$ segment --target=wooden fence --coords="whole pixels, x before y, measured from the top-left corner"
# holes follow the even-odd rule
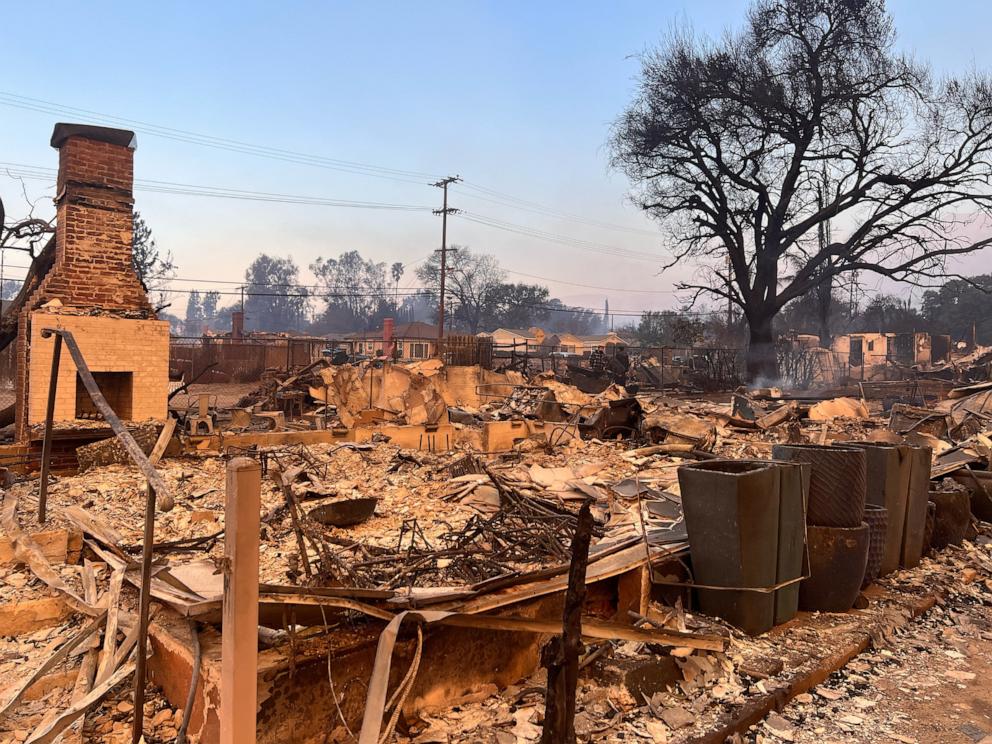
[[[486,369],[492,369],[493,361],[493,340],[489,337],[482,337],[471,335],[459,335],[446,335],[441,345],[441,357],[447,366],[472,366],[479,365]]]
[[[251,382],[259,380],[266,369],[290,369],[305,366],[318,358],[324,349],[332,345],[326,339],[312,338],[237,339],[206,337],[172,337],[170,344],[170,377],[190,380],[202,373],[199,382]]]

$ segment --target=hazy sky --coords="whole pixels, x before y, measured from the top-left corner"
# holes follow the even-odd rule
[[[411,172],[397,181],[138,133],[136,178],[335,199],[438,206],[441,192],[426,185],[427,174],[459,174],[470,184],[584,218],[583,223],[480,199],[484,192],[455,185],[450,204],[488,218],[608,247],[664,256],[664,237],[624,199],[628,183],[608,168],[606,144],[610,125],[632,96],[638,65],[633,55],[653,45],[673,24],[688,22],[699,32],[716,34],[739,21],[747,4],[741,0],[574,2],[502,2],[201,3],[7,3],[4,14],[4,52],[2,92],[224,139]],[[136,201],[162,247],[173,251],[182,278],[239,281],[248,262],[261,251],[292,256],[304,268],[316,258],[354,249],[377,260],[413,263],[439,246],[440,223],[430,212],[384,211],[208,198],[136,191]],[[496,254],[506,270],[545,277],[554,294],[569,302],[600,307],[608,295],[612,309],[672,307],[674,282],[693,273],[688,265],[657,276],[659,261],[630,259],[519,235],[455,218],[449,222],[449,241]],[[973,65],[992,69],[987,30],[992,26],[992,4],[985,0],[889,0],[903,47],[949,71]],[[0,161],[53,168],[58,160],[48,141],[55,121],[96,121],[87,115],[33,111],[0,104]],[[21,206],[18,184],[0,175],[0,191],[12,214]],[[967,258],[964,271],[987,270],[988,255]],[[33,195],[52,194],[50,183],[29,181]],[[629,293],[582,288],[576,284],[649,290]],[[590,225],[587,221],[606,222],[634,230]]]

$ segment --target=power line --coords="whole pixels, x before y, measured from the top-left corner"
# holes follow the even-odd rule
[[[655,238],[659,237],[658,232],[593,219],[547,206],[540,203],[524,199],[481,186],[471,182],[465,182],[465,187],[482,193],[479,194],[465,193],[464,196],[547,216],[558,217],[566,221],[576,222],[609,230],[639,234]]]
[[[389,294],[385,292],[303,292],[299,293],[285,292],[258,292],[246,291],[244,296],[319,299],[357,298],[379,298],[388,299]],[[598,315],[602,314],[601,309],[574,305],[541,303],[521,301],[516,303],[517,306],[546,310],[550,312],[582,312]],[[680,315],[692,315],[707,316],[721,313],[718,311],[683,311],[648,309],[611,309],[610,314],[626,317],[638,317],[650,312],[673,312]],[[438,293],[430,288],[400,293],[404,297],[426,296],[437,297]],[[166,293],[188,294],[202,291],[191,289],[163,289],[158,291]],[[216,290],[217,294],[223,296],[241,296],[241,291],[225,290]]]
[[[439,180],[441,176],[430,172],[387,167],[354,161],[332,158],[195,132],[112,115],[0,90],[0,105],[54,115],[84,116],[116,126],[125,126],[136,131],[180,142],[299,164],[307,165],[419,185]],[[469,182],[466,187],[478,193],[464,195],[512,208],[610,230],[642,235],[657,238],[657,232],[589,218]]]
[[[54,115],[84,116],[115,126],[123,126],[136,131],[162,138],[222,150],[356,174],[421,185],[425,180],[436,179],[438,175],[423,171],[407,170],[380,166],[359,162],[321,156],[279,148],[266,146],[169,127],[107,114],[7,92],[0,91],[0,105]]]
[[[224,187],[208,186],[147,179],[134,179],[134,186],[137,190],[151,192],[241,200],[335,207],[427,212],[431,210],[431,206],[368,201],[349,200],[248,190]],[[12,176],[31,179],[49,180],[57,175],[56,170],[0,162],[0,167],[6,166],[5,170]]]
[[[347,200],[301,195],[285,194],[148,179],[134,179],[135,189],[150,192],[242,200],[336,207],[418,212],[433,211],[437,214],[442,213],[428,206],[366,201]],[[561,235],[463,210],[458,210],[465,220],[488,227],[567,246],[573,246],[590,252],[627,259],[657,263],[662,257],[649,253]],[[34,179],[47,180],[58,175],[55,169],[4,162],[0,163],[13,176]],[[431,185],[444,184],[443,180]]]
[[[353,298],[378,298],[387,299],[390,295],[398,297],[420,297],[425,296],[436,297],[438,292],[427,288],[395,292],[381,291],[327,291],[318,285],[289,285],[273,283],[249,283],[224,280],[190,279],[174,279],[165,281],[184,281],[245,286],[246,291],[242,292],[239,288],[210,290],[164,287],[149,290],[166,294],[177,294],[188,295],[193,293],[204,294],[209,292],[226,297],[259,297],[296,298],[326,300]],[[553,305],[548,303],[518,302],[518,306],[555,312],[582,312],[599,315],[601,311],[596,308],[574,305]],[[270,292],[252,291],[248,288],[253,285],[258,286],[295,286],[303,291],[297,292]],[[648,312],[670,312],[650,309],[621,309],[611,311],[611,315],[626,317],[639,317]],[[717,311],[669,311],[684,315],[712,315]],[[6,277],[5,281],[24,281],[21,277]],[[9,265],[7,268],[29,268]]]
[[[652,290],[642,289],[632,289],[624,287],[611,287],[579,283],[517,271],[510,269],[503,269],[508,273],[549,282],[589,289],[630,293],[659,294],[676,294],[679,290],[669,289]]]
[[[663,260],[663,257],[645,252],[632,250],[606,244],[569,237],[512,223],[472,212],[462,210],[460,214],[462,218],[478,224],[513,233],[568,246],[573,246],[588,251],[621,258],[656,263]]]

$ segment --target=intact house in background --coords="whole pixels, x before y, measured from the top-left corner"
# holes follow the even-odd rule
[[[15,435],[18,442],[37,441],[41,438],[52,371],[54,337],[44,338],[41,333],[48,328],[69,330],[109,404],[124,421],[163,420],[167,417],[169,350],[169,322],[158,320],[132,264],[133,187],[134,132],[123,130],[76,124],[56,124],[50,144],[60,152],[55,201],[57,210],[55,235],[35,259],[19,294],[5,309],[0,324],[0,350],[13,354],[16,368],[14,388]],[[70,354],[64,349],[60,358],[53,421],[59,423],[99,417],[80,380]],[[76,426],[75,439],[104,438],[110,434],[109,428]]]
[[[624,338],[615,332],[611,331],[609,333],[603,334],[578,336],[570,333],[562,333],[558,334],[562,351],[584,355],[588,355],[597,347],[606,347],[611,345],[628,347],[632,345],[630,340]]]
[[[437,326],[419,321],[396,324],[392,330],[392,338],[397,359],[408,361],[426,359],[436,356],[438,331]],[[385,351],[386,341],[384,327],[373,330],[354,332],[344,336],[342,342],[351,354],[373,357],[383,355]]]
[[[538,328],[523,329],[501,328],[497,328],[490,332],[479,332],[478,336],[492,338],[494,346],[510,346],[519,345],[538,346],[542,343],[544,336],[544,332]]]

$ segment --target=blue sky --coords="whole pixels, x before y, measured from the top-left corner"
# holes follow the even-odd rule
[[[675,23],[690,23],[699,33],[716,34],[741,19],[747,3],[737,0],[619,2],[258,3],[18,3],[5,6],[4,24],[7,29],[44,29],[44,33],[6,34],[2,91],[140,121],[277,148],[419,172],[462,175],[468,182],[599,221],[652,232],[654,226],[625,201],[626,179],[608,169],[606,145],[610,124],[631,98],[638,66],[634,55],[652,45]],[[355,249],[376,260],[415,262],[439,245],[439,220],[428,213],[375,211],[224,200],[137,191],[137,202],[163,248],[173,251],[181,277],[236,280],[259,251],[292,256],[303,268],[316,258]],[[415,183],[398,182],[183,143],[138,132],[137,178],[343,199],[435,205],[441,195],[414,176]],[[608,295],[612,308],[635,309],[673,306],[673,282],[693,273],[686,265],[657,277],[657,263],[623,259],[496,230],[455,218],[449,224],[449,241],[496,254],[505,268],[573,283],[656,291],[629,294],[545,281],[565,300],[599,307]],[[921,0],[889,0],[903,47],[948,72],[972,65],[992,68],[987,32],[992,25],[992,3],[966,0],[940,4]],[[471,198],[468,189],[453,188],[452,205],[507,222],[629,250],[664,255],[664,236],[597,227]],[[1,161],[55,167],[57,154],[47,145],[54,121],[84,118],[0,106]],[[12,213],[17,210],[19,186],[0,174],[0,191]],[[963,268],[977,273],[988,263],[988,255],[968,257]],[[33,196],[52,195],[48,183],[30,181]]]

